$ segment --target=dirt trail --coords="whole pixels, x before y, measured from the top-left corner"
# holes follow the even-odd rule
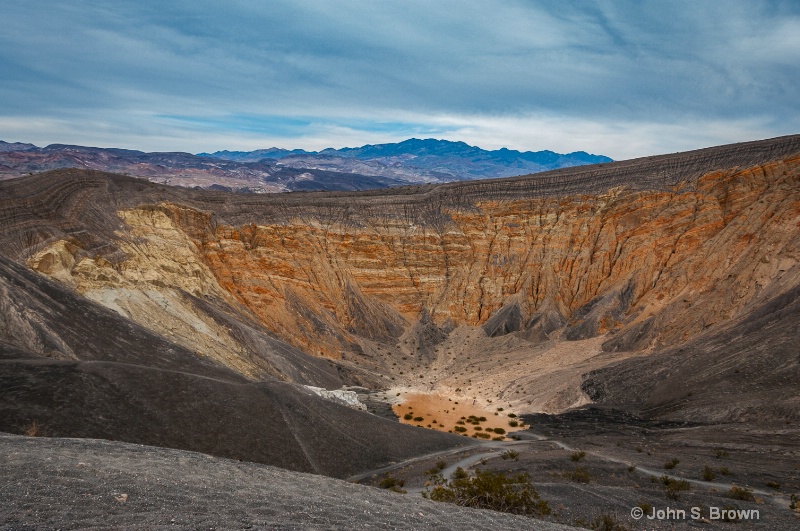
[[[579,451],[578,449],[560,441],[527,430],[514,434],[521,439],[511,442],[501,442],[489,441],[476,445],[476,449],[483,449],[488,451],[476,453],[472,452],[454,462],[447,465],[442,471],[442,476],[449,479],[459,466],[466,470],[486,460],[499,458],[502,452],[510,449],[533,448],[538,445],[547,444],[569,452]],[[730,489],[734,487],[734,483],[715,481],[711,482],[682,477],[670,474],[663,470],[659,470],[639,465],[632,461],[611,456],[601,452],[584,450],[586,454],[604,461],[635,467],[635,471],[649,477],[661,478],[665,476],[672,479],[686,481],[693,485],[706,489]],[[401,469],[411,464],[421,461],[447,457],[464,451],[460,449],[441,452],[437,452],[410,460],[403,461],[387,467],[348,478],[349,481],[357,481],[376,474],[381,474]],[[790,501],[786,497],[773,491],[751,488],[752,493],[761,496],[772,505],[784,509],[789,509]],[[419,494],[427,489],[420,487],[407,487],[408,494]],[[579,485],[572,486],[580,489]]]

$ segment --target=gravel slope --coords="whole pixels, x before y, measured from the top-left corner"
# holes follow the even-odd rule
[[[268,466],[217,458],[197,453],[99,440],[79,439],[33,438],[3,434],[0,438],[0,529],[159,529],[168,528],[207,529],[502,529],[560,530],[573,528],[512,515],[463,508],[353,484],[320,476],[293,472]]]

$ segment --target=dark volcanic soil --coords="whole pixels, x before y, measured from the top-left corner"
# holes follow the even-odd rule
[[[443,530],[492,529],[519,529],[560,530],[568,527],[495,512],[469,509],[425,500],[420,497],[387,492],[320,476],[291,472],[273,467],[210,457],[203,454],[98,440],[31,438],[0,434],[0,530],[62,529],[439,529]]]
[[[512,473],[526,472],[543,499],[547,500],[554,513],[548,520],[595,529],[599,518],[607,516],[623,529],[740,529],[795,530],[800,528],[800,511],[790,510],[791,495],[800,496],[800,429],[782,424],[755,426],[741,423],[722,425],[705,425],[682,422],[649,421],[621,411],[590,407],[559,415],[525,415],[532,429],[514,433],[519,441],[502,443],[490,442],[480,447],[412,461],[357,478],[363,483],[377,485],[386,473],[403,480],[409,493],[423,491],[436,461],[446,461],[445,479],[459,466],[469,470],[480,468]],[[647,510],[672,508],[686,510],[686,517],[663,520],[633,519],[630,511],[639,505]],[[758,519],[736,522],[709,519],[711,507],[759,511]],[[676,499],[669,499],[661,477],[688,481],[688,490],[679,492]],[[734,485],[751,490],[754,500],[734,499],[730,493]],[[504,459],[500,456],[509,449],[520,453],[516,458]],[[692,519],[690,510],[697,506],[702,518]],[[705,476],[706,465],[710,468],[713,480]],[[678,462],[673,468],[664,468],[676,458]]]

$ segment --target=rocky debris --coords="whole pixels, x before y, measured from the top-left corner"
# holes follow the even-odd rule
[[[399,421],[398,417],[393,409],[393,405],[396,399],[395,393],[390,394],[390,390],[373,390],[361,387],[352,387],[351,389],[358,394],[360,402],[364,404],[368,412],[374,415],[394,421]]]
[[[800,379],[800,358],[797,354],[800,339],[800,285],[753,307],[745,314],[678,346],[661,350],[649,356],[632,358],[586,373],[582,388],[594,402],[611,406],[623,407],[649,417],[696,422],[746,422],[759,423],[779,421],[790,423],[800,419],[800,397],[797,392]]]

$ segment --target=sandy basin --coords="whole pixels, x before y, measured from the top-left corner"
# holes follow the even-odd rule
[[[510,422],[520,420],[508,416],[514,413],[509,409],[499,406],[495,408],[489,408],[478,403],[474,400],[463,397],[453,397],[435,393],[413,392],[402,392],[393,406],[394,411],[402,423],[455,433],[459,431],[456,427],[468,429],[461,434],[471,436],[478,432],[489,433],[491,438],[502,436],[486,429],[502,428],[507,433],[517,431],[526,428],[522,426],[511,427]],[[459,425],[458,421],[464,421],[471,416],[487,419],[477,425],[466,422]],[[413,414],[410,419],[404,417],[409,413]]]

